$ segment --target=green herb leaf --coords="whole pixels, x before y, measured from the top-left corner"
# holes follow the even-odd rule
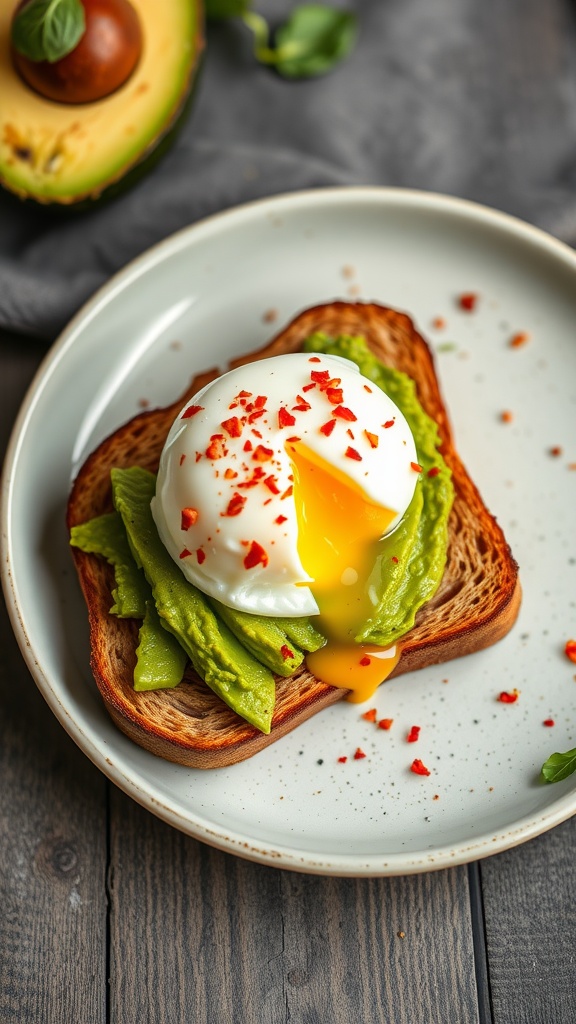
[[[205,0],[205,14],[208,19],[217,20],[233,17],[242,17],[250,8],[251,4],[251,0]]]
[[[85,15],[84,8],[80,0],[31,0],[18,13],[12,22],[11,37],[12,45],[17,52],[35,62],[46,60],[52,64],[69,53],[75,48],[85,32]]]
[[[357,30],[357,20],[353,14],[321,4],[307,4],[296,8],[287,22],[276,31],[275,38],[275,68],[282,76],[290,78],[301,78],[317,76],[326,73],[349,53],[355,42]]]
[[[552,783],[560,781],[568,777],[576,771],[576,747],[564,753],[553,753],[542,766],[542,774],[546,782]]]

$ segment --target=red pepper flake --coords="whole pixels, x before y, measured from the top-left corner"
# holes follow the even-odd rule
[[[430,776],[431,772],[423,763],[420,759],[415,759],[410,766],[410,770],[415,774],[423,776]]]
[[[358,452],[358,451],[350,446],[348,446],[345,452],[345,456],[353,460],[358,461],[362,461],[362,456]]]
[[[356,416],[351,410],[344,406],[339,405],[334,408],[332,415],[336,417],[340,418],[346,421],[353,422],[357,420]]]
[[[328,387],[325,392],[328,399],[330,403],[334,405],[340,405],[343,401],[343,389],[335,387]]]
[[[478,300],[478,294],[471,292],[460,294],[458,301],[460,308],[468,312],[472,312],[476,307]]]
[[[357,760],[365,758],[366,756],[365,752],[359,747],[355,751],[354,755],[354,759]]]
[[[311,378],[312,382],[320,384],[328,384],[331,378],[329,370],[316,371],[312,370],[311,373]]]
[[[277,485],[277,481],[275,476],[271,474],[263,480],[264,485],[275,495],[280,493],[280,490]]]
[[[373,708],[362,714],[362,719],[371,722],[375,722],[376,720],[377,711],[376,708]]]
[[[312,389],[316,387],[316,382],[312,382],[302,387],[303,392],[307,392]]]
[[[188,506],[181,511],[181,530],[187,530],[197,522],[199,514],[197,509]]]
[[[206,555],[202,548],[198,548],[196,552],[197,561],[199,565],[203,564],[206,558]]]
[[[240,514],[246,503],[246,497],[239,494],[236,491],[230,500],[225,513],[221,513],[222,516],[229,517],[234,517]]]
[[[511,423],[514,419],[512,411],[506,410],[501,413],[500,418],[503,423]]]
[[[390,730],[393,724],[394,719],[387,718],[383,718],[378,723],[378,727],[386,731]]]
[[[221,427],[228,433],[230,437],[235,438],[240,437],[242,432],[242,422],[236,415],[222,422]]]
[[[191,551],[189,549],[185,548],[180,552],[179,557],[181,559],[183,559],[191,555]]]
[[[322,425],[319,429],[322,434],[326,436],[330,436],[336,424],[336,420],[333,419],[329,421]]]
[[[510,704],[515,703],[518,699],[519,695],[519,691],[515,688],[512,692],[502,691],[497,698],[498,701],[503,703]]]
[[[347,762],[347,756],[342,756],[337,759],[338,763],[342,763],[343,764]]]
[[[283,500],[291,496],[293,492],[293,487],[291,484],[284,492],[281,496],[281,500]]]
[[[295,417],[284,407],[280,407],[278,414],[278,422],[281,429],[288,426],[293,426],[296,422]]]
[[[543,725],[547,727],[551,727],[555,726],[555,721],[551,718],[549,718],[543,721]]]
[[[227,479],[233,479],[237,478],[238,474],[238,473],[231,468],[227,468],[224,474],[224,478]]]
[[[250,414],[248,418],[248,424],[252,424],[262,416],[265,414],[266,410],[262,409],[257,409]]]
[[[223,434],[216,434],[211,436],[209,445],[206,450],[206,456],[211,460],[217,460],[223,457],[227,454],[227,450],[225,446],[225,439]]]
[[[280,652],[284,661],[291,658],[294,658],[294,652],[286,645],[282,645]]]
[[[309,358],[309,362],[316,363],[322,362],[321,361],[321,359],[319,357],[315,356]]]
[[[407,736],[407,742],[412,743],[416,742],[418,740],[421,729],[421,727],[417,726],[412,726]]]
[[[378,435],[375,434],[365,429],[364,433],[372,449],[378,448],[379,440]]]
[[[269,558],[266,552],[258,542],[252,541],[248,552],[243,560],[245,568],[248,570],[259,565],[266,568]]]
[[[364,384],[363,386],[365,391],[370,394],[373,393],[371,388],[368,385]]]
[[[310,403],[307,402],[301,395],[297,395],[297,400],[296,398],[297,404],[293,407],[292,407],[294,411],[308,411],[311,407]]]
[[[576,663],[576,640],[568,640],[565,646],[565,653],[569,660]]]
[[[423,471],[423,467],[419,464],[415,462],[411,462],[410,464],[412,469],[413,470],[418,473],[420,473]]]
[[[518,332],[512,336],[509,343],[510,347],[515,348],[521,347],[527,343],[530,339],[530,334],[527,332]]]
[[[198,412],[203,411],[204,407],[197,405],[191,405],[186,408],[182,414],[181,418],[186,419],[190,418],[196,415]]]
[[[432,466],[428,471],[427,476],[432,478],[438,476],[440,472],[440,468],[436,466]]]
[[[392,556],[392,559],[391,559],[394,564],[398,564],[399,562],[399,560],[397,556]]]
[[[349,437],[353,440],[355,439],[353,431],[349,428],[348,428],[346,432]]]
[[[252,455],[252,459],[258,462],[266,462],[271,460],[274,454],[273,449],[267,448],[262,445],[257,445]]]
[[[252,397],[252,393],[243,390],[237,395],[238,399],[246,399]]]
[[[179,460],[179,465],[181,466],[184,462],[186,458],[186,453],[182,453]]]
[[[300,441],[302,439],[298,436],[293,436],[288,438],[287,439],[287,443],[296,443]]]
[[[395,422],[395,420],[394,419],[386,421],[382,426],[386,429],[388,429],[394,426]]]
[[[247,440],[244,445],[243,447],[243,451],[248,452],[252,451],[253,449],[253,445],[251,441]]]
[[[264,409],[267,401],[268,400],[266,396],[258,395],[254,401],[254,405],[256,409]]]
[[[287,517],[283,515],[279,515],[274,521],[276,524],[281,525],[285,522],[287,521]]]
[[[360,659],[359,664],[364,667],[369,666],[371,663],[371,659],[369,656],[365,655]],[[374,714],[375,716],[375,712],[374,710]]]
[[[551,456],[556,457],[558,457],[562,455],[562,448],[559,446],[554,446],[552,447],[551,447],[549,452]]]

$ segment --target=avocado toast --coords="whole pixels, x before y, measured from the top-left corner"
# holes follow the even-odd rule
[[[374,304],[334,303],[304,311],[265,348],[233,363],[233,367],[258,359],[299,350],[310,336],[319,331],[331,338],[342,335],[362,336],[379,361],[406,374],[415,381],[419,403],[436,424],[440,439],[439,450],[452,474],[454,498],[449,520],[446,563],[440,584],[417,614],[415,624],[401,639],[401,656],[393,675],[467,654],[492,644],[508,632],[516,617],[521,599],[517,568],[500,528],[487,510],[456,453],[429,349],[407,316]],[[139,622],[109,615],[114,578],[111,566],[96,556],[74,548],[73,553],[89,612],[93,672],[107,708],[116,724],[131,738],[154,753],[185,765],[207,768],[230,764],[252,755],[315,713],[346,695],[346,691],[321,682],[308,671],[304,662],[289,676],[275,677],[275,705],[269,735],[239,717],[207,686],[188,663],[182,684],[174,688],[137,693],[133,685]],[[74,485],[68,508],[69,529],[112,510],[110,470],[137,467],[155,473],[168,431],[183,404],[217,374],[209,373],[196,377],[185,394],[169,407],[140,414],[102,443],[83,466]]]

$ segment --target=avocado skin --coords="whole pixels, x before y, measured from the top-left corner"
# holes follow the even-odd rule
[[[156,477],[138,466],[127,469],[112,469],[111,474],[114,506],[122,517],[134,558],[143,571],[151,587],[157,610],[164,626],[178,638],[197,673],[229,707],[265,734],[270,731],[275,698],[275,683],[273,674],[249,654],[224,623],[219,622],[203,595],[186,580],[159,539],[150,508],[150,503],[155,491]]]

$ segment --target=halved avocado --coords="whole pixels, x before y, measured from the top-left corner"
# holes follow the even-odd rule
[[[0,7],[0,183],[20,197],[46,204],[74,205],[97,199],[140,174],[151,159],[162,152],[186,110],[196,79],[204,43],[202,0],[131,0],[140,18],[143,35],[143,51],[135,71],[125,84],[113,94],[97,102],[77,105],[62,104],[44,99],[23,82],[13,65],[10,48],[10,28],[14,5],[5,0]]]

